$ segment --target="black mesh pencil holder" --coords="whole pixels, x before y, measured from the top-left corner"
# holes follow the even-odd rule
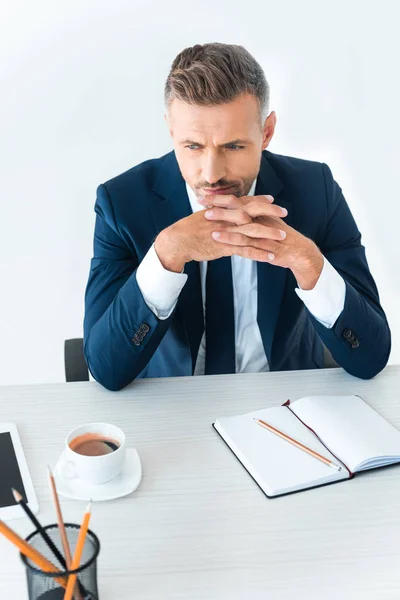
[[[97,573],[97,559],[100,549],[100,544],[96,535],[88,529],[79,569],[66,571],[43,539],[39,531],[35,531],[25,539],[28,543],[54,565],[59,573],[48,573],[42,570],[28,558],[21,554],[20,555],[26,569],[29,600],[63,600],[69,575],[76,574],[77,578],[73,596],[73,600],[98,600]],[[78,538],[80,525],[65,523],[65,529],[72,557],[74,556],[75,548]],[[57,523],[43,527],[51,539],[63,555],[65,555]]]

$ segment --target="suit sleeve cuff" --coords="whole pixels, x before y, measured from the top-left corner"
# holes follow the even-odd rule
[[[319,278],[315,286],[312,290],[303,290],[299,287],[295,289],[296,293],[304,303],[310,312],[321,324],[330,329],[334,325],[344,308],[346,292],[346,288],[344,280],[324,256],[324,265]]]
[[[177,273],[166,270],[159,259],[153,244],[138,267],[136,277],[139,288],[147,305],[158,318],[162,320],[168,318],[174,309],[178,299],[179,295],[187,280],[187,275],[183,273]]]

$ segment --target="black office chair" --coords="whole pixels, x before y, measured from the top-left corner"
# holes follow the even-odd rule
[[[89,374],[86,362],[84,358],[83,349],[83,339],[80,338],[65,340],[64,349],[64,357],[66,382],[85,381],[89,381]],[[337,368],[339,366],[333,358],[329,350],[324,345],[324,368]]]
[[[325,345],[323,345],[324,361],[324,367],[322,368],[339,368],[339,364],[335,361],[331,353]]]
[[[89,373],[83,352],[83,338],[76,338],[74,339],[69,339],[64,341],[64,358],[66,382],[89,381]]]

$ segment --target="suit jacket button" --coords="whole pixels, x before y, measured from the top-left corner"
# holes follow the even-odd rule
[[[355,337],[351,329],[348,328],[343,331],[343,336],[347,341],[351,342],[353,341]]]
[[[137,333],[133,336],[132,341],[135,346],[139,346],[140,345],[142,340],[140,338]]]
[[[343,338],[350,344],[353,349],[359,347],[360,343],[358,339],[355,335],[351,329],[347,328],[343,331]]]

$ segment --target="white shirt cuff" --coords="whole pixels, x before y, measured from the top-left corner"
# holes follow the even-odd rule
[[[140,290],[147,305],[158,318],[163,320],[168,318],[174,309],[180,293],[186,282],[188,276],[184,273],[176,273],[165,269],[161,263],[153,244],[138,267],[136,275],[138,285]]]
[[[324,265],[319,278],[315,286],[312,290],[303,290],[299,287],[294,289],[313,316],[323,325],[331,329],[344,308],[346,291],[345,281],[324,256]]]

